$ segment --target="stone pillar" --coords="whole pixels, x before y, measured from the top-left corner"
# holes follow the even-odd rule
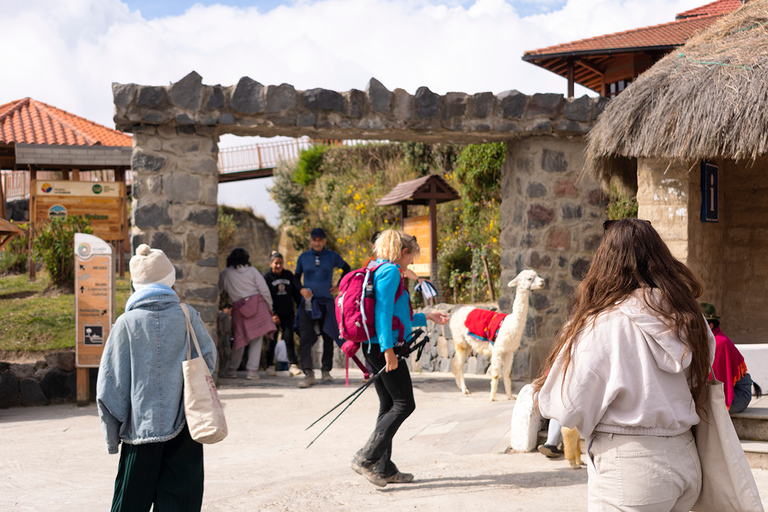
[[[134,128],[134,147],[132,159],[133,183],[132,219],[133,223],[131,238],[133,252],[142,242],[163,250],[176,268],[176,288],[183,302],[189,303],[198,311],[212,335],[215,336],[215,322],[218,306],[218,233],[217,229],[218,211],[217,202],[218,180],[218,137],[213,128],[196,125],[172,125],[150,126],[142,125]]]
[[[583,138],[532,137],[508,142],[507,156],[502,171],[503,201],[501,206],[502,234],[500,309],[509,313],[513,303],[515,290],[506,286],[522,269],[531,268],[546,280],[546,288],[532,292],[527,322],[520,348],[516,353],[512,373],[515,380],[535,377],[554,340],[556,333],[565,321],[566,313],[576,287],[589,268],[592,255],[602,238],[602,222],[605,218],[606,197],[601,188],[590,176],[583,172],[585,143]]]

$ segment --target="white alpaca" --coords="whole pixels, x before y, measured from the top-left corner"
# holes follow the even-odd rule
[[[532,270],[526,269],[519,273],[508,285],[510,287],[517,286],[516,296],[513,305],[513,311],[505,318],[500,327],[494,344],[477,339],[468,334],[465,322],[470,312],[476,308],[465,306],[457,309],[451,316],[450,327],[455,346],[455,354],[453,362],[453,372],[458,386],[464,394],[469,394],[464,377],[463,366],[471,351],[491,357],[491,382],[490,401],[495,400],[500,372],[503,364],[503,379],[508,400],[512,398],[511,375],[511,367],[515,351],[519,347],[527,316],[530,292],[533,289],[539,289],[544,287],[544,280]]]

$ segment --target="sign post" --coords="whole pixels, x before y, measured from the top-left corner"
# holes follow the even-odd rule
[[[115,268],[113,251],[111,245],[99,238],[87,234],[75,233],[75,284],[76,338],[77,394],[77,405],[87,405],[89,398],[89,368],[99,366],[104,346],[115,318]]]

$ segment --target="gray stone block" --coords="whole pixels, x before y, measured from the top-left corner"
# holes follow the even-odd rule
[[[75,359],[75,355],[74,351],[64,351],[62,352],[58,352],[46,355],[45,360],[48,366],[61,368],[63,370],[68,372],[76,370]]]
[[[141,117],[141,122],[148,124],[153,124],[157,125],[164,124],[168,122],[172,119],[172,113],[168,110],[154,110],[148,112]]]
[[[419,119],[430,119],[439,116],[440,110],[441,96],[431,91],[428,87],[423,86],[418,88],[414,96],[416,105],[416,114]]]
[[[218,258],[214,257],[209,257],[211,258],[206,258],[198,260],[196,263],[198,266],[205,267],[218,267]]]
[[[17,406],[20,404],[20,393],[19,384],[17,379],[13,372],[7,371],[0,374],[0,408],[7,408]]]
[[[29,363],[21,364],[11,363],[9,366],[9,370],[15,374],[17,379],[21,379],[30,377],[34,377],[35,371],[39,368],[36,368],[36,363]]]
[[[208,111],[222,109],[226,105],[224,91],[222,87],[217,85],[212,87],[206,87],[205,91],[207,95],[205,102],[204,110]]]
[[[507,118],[520,120],[523,117],[529,98],[528,96],[516,90],[504,91],[497,96],[501,107],[502,115]]]
[[[189,125],[193,124],[197,121],[196,120],[192,118],[187,114],[186,113],[182,113],[178,115],[177,115],[175,119],[178,124],[183,125]]]
[[[159,231],[153,234],[151,247],[163,250],[170,260],[182,260],[182,254],[183,244],[180,242],[174,239],[166,232]]]
[[[559,280],[555,288],[556,296],[560,298],[568,298],[575,292],[575,287],[571,286],[567,282],[563,280]]]
[[[216,318],[218,314],[218,310],[217,306],[203,305],[196,305],[195,308],[200,315],[202,321],[209,324],[215,324]]]
[[[171,86],[169,92],[171,103],[176,106],[187,110],[196,111],[199,107],[202,95],[202,78],[197,72],[193,71],[176,83]]]
[[[533,309],[537,311],[549,307],[552,303],[550,299],[548,291],[543,291],[535,290],[531,292],[531,299]]]
[[[353,119],[360,119],[365,115],[368,97],[364,92],[356,89],[352,89],[346,93],[347,103],[347,116]]]
[[[372,110],[377,113],[384,114],[388,112],[393,95],[384,85],[375,78],[371,78],[366,89],[370,102]]]
[[[525,117],[529,119],[538,116],[544,116],[551,119],[558,115],[564,102],[564,98],[562,94],[546,93],[537,93],[532,96],[528,104]]]
[[[585,277],[588,271],[591,264],[590,260],[582,258],[578,258],[571,263],[571,275],[575,280],[580,281]]]
[[[472,115],[474,118],[483,119],[492,115],[495,100],[495,96],[490,92],[485,92],[483,93],[478,93],[473,95],[472,107]]]
[[[587,96],[585,95],[577,99],[567,100],[563,108],[563,116],[567,119],[574,121],[587,122],[591,119],[592,100]]]
[[[583,215],[582,208],[580,204],[564,204],[562,207],[562,219],[565,220],[581,219]]]
[[[464,93],[458,93],[452,92],[445,95],[445,107],[443,113],[443,119],[448,119],[465,116],[469,100],[469,96]]]
[[[116,106],[121,107],[126,107],[131,104],[135,96],[138,86],[135,84],[126,84],[112,83],[113,98]]]
[[[140,153],[133,152],[131,164],[133,171],[142,171],[155,172],[161,170],[166,160],[164,157],[154,156]]]
[[[311,127],[315,125],[316,120],[316,116],[312,113],[303,113],[298,115],[296,122],[297,127]]]
[[[528,215],[528,227],[531,228],[537,229],[551,224],[555,217],[555,213],[553,209],[540,204],[533,204],[529,206]]]
[[[48,400],[43,392],[39,380],[32,378],[24,378],[19,382],[20,396],[20,405],[25,406],[38,406],[47,404]]]
[[[594,109],[592,119],[597,119],[604,110],[608,103],[609,99],[600,95],[598,98],[594,99]]]
[[[320,88],[317,88],[304,91],[303,96],[303,104],[305,108],[316,110],[337,111],[335,112],[345,113],[344,99],[342,95],[335,91]]]
[[[165,176],[163,189],[168,200],[173,203],[196,203],[200,195],[200,179],[196,176],[189,173],[175,172]]]
[[[263,86],[259,82],[255,81],[248,77],[242,77],[239,81],[232,95],[230,106],[233,110],[246,114],[254,114],[264,111],[264,102],[262,98]]]
[[[563,152],[544,149],[542,153],[542,159],[541,166],[544,171],[548,173],[565,173],[568,169],[568,162]]]
[[[410,122],[414,115],[414,98],[406,91],[398,88],[394,92],[394,106],[393,111],[396,121],[404,124]]]
[[[266,111],[269,113],[273,113],[293,109],[297,106],[297,96],[295,88],[292,85],[285,83],[278,86],[268,86],[266,96]]]
[[[47,398],[52,401],[54,400],[67,399],[70,394],[69,386],[67,377],[68,373],[58,368],[54,367],[47,371],[40,382],[40,387]]]
[[[223,113],[218,117],[216,121],[218,124],[225,125],[231,125],[235,123],[235,118],[232,114],[228,113]]]
[[[177,135],[196,135],[196,130],[195,126],[185,125],[175,127]],[[189,147],[189,151],[197,151],[199,147],[199,143],[195,143],[195,144]]]
[[[218,300],[218,285],[214,285],[212,286],[196,288],[189,288],[185,290],[185,297],[198,298],[215,304]]]
[[[487,356],[480,354],[476,354],[476,374],[482,375],[486,374],[490,365],[490,360]]]
[[[217,207],[211,207],[204,209],[200,209],[192,211],[188,214],[187,220],[201,226],[216,226],[218,219],[218,211]]]
[[[165,202],[158,204],[156,203],[138,206],[133,211],[133,218],[134,224],[137,228],[144,229],[150,228],[155,229],[161,226],[168,226],[173,223],[168,212],[169,204]]]
[[[164,87],[146,86],[141,86],[139,89],[138,98],[136,102],[136,106],[143,108],[157,108],[161,106],[165,103],[166,95],[166,91]]]
[[[543,197],[547,195],[547,190],[546,186],[540,183],[536,182],[530,182],[526,189],[526,193],[527,197],[532,198],[538,198]]]

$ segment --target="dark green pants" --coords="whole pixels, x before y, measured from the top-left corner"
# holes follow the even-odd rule
[[[186,425],[179,435],[167,442],[136,445],[122,444],[111,512],[148,512],[154,503],[154,512],[189,512],[200,511],[202,505],[204,473],[203,468],[203,445],[192,440]]]

